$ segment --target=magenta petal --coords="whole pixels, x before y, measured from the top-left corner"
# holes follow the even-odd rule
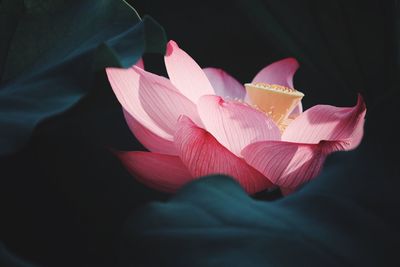
[[[168,139],[172,139],[172,135],[167,133],[167,132],[154,122],[154,121],[147,113],[144,109],[140,101],[139,96],[140,75],[132,68],[127,69],[113,68],[107,68],[106,71],[109,81],[116,96],[118,100],[126,111],[128,112],[138,121],[145,127],[149,129],[153,132],[162,137]]]
[[[326,155],[324,148],[325,144],[302,144],[277,141],[256,142],[243,149],[242,154],[247,163],[249,164],[266,176],[273,183],[281,187],[288,189],[293,189],[313,178],[319,174],[323,165]]]
[[[233,154],[223,146],[209,133],[205,130],[196,126],[189,118],[183,116],[180,120],[177,131],[175,135],[175,143],[181,159],[194,177],[215,174],[223,174],[231,176],[237,180],[246,191],[250,194],[264,190],[272,185],[270,181],[260,173],[250,166],[242,159]]]
[[[343,108],[326,105],[317,105],[305,111],[287,127],[282,136],[282,140],[291,142],[316,144],[323,140],[330,141],[335,141],[339,144],[329,146],[335,148],[347,150],[355,148],[361,141],[363,134],[363,125],[364,127],[366,109],[365,104],[361,96],[359,95],[356,106],[349,108]]]
[[[166,192],[175,192],[186,183],[194,179],[189,172],[180,159],[176,156],[147,152],[135,151],[133,152],[118,152],[117,154],[124,165],[131,174],[142,183],[154,189]]]
[[[203,71],[198,65],[186,52],[179,48],[175,42],[171,40],[167,45],[167,51],[165,57],[165,63],[169,78],[179,91],[189,99],[195,103],[202,95],[215,95],[214,91],[207,77]]]
[[[159,136],[153,132],[142,125],[133,117],[125,110],[123,110],[126,121],[129,127],[132,132],[142,145],[152,152],[156,152],[160,153],[173,155],[177,155],[176,149],[174,144],[172,140],[168,140]]]
[[[168,133],[174,135],[175,129],[178,119],[181,115],[185,115],[189,117],[199,125],[202,125],[200,118],[199,118],[195,104],[179,92],[171,88],[171,86],[166,83],[162,83],[157,79],[153,79],[154,74],[151,74],[139,68],[135,67],[133,69],[140,75],[139,86],[139,98],[143,108],[152,119],[163,129]]]
[[[239,156],[242,149],[253,142],[271,140],[280,140],[280,130],[272,120],[263,113],[243,103],[232,101],[233,102],[225,101],[220,96],[203,96],[198,102],[197,108],[202,121],[206,130],[212,134],[219,142],[237,156]]]
[[[239,99],[243,100],[245,96],[246,92],[244,86],[240,83],[234,78],[223,70],[215,68],[204,68],[203,70],[210,82],[217,96],[221,96],[226,99]]]
[[[261,82],[272,84],[276,84],[288,87],[293,88],[293,77],[296,71],[299,67],[299,64],[296,59],[292,58],[287,58],[282,60],[275,62],[267,66],[260,71],[253,79],[252,83]]]

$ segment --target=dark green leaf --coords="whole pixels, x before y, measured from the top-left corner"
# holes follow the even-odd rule
[[[368,170],[363,167],[367,161],[361,159],[353,153],[341,153],[329,161],[348,162],[348,164],[333,164],[325,169],[322,175],[298,192],[283,199],[268,202],[255,200],[248,196],[237,183],[227,177],[217,176],[203,178],[187,186],[167,203],[151,203],[128,221],[123,237],[122,266],[307,266],[396,266],[400,263],[395,248],[399,246],[398,220],[383,216],[397,211],[387,209],[391,204],[396,206],[399,202],[397,197],[389,194],[395,194],[399,184],[396,180],[396,175],[392,168],[382,173],[378,169]]]
[[[23,12],[18,9],[22,1],[4,1],[1,6],[1,13],[12,14],[20,14],[16,21],[15,16],[10,16],[6,24],[11,26],[6,29],[15,29],[13,33],[6,31],[6,37],[3,41],[1,48],[5,48],[7,52],[1,51],[2,55],[6,55],[6,62],[3,66],[2,83],[0,89],[0,155],[14,152],[26,143],[34,127],[40,122],[71,107],[89,92],[96,70],[102,70],[108,66],[120,66],[127,67],[135,63],[146,50],[147,43],[150,52],[154,52],[157,48],[161,49],[165,44],[165,34],[160,26],[152,18],[145,18],[142,22],[132,9],[122,1],[102,1],[86,0],[71,4],[65,1],[26,1]],[[156,31],[151,33],[146,31]]]
[[[0,266],[9,267],[35,267],[35,266],[26,262],[14,255],[6,248],[2,242],[0,242]]]

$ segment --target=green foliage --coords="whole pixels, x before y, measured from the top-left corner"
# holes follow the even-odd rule
[[[96,1],[92,0],[78,1],[74,4],[64,1],[6,1],[2,2],[0,14],[5,14],[0,34],[5,37],[1,39],[0,53],[1,61],[0,112],[0,155],[11,153],[19,149],[26,143],[34,128],[43,120],[64,111],[74,105],[90,92],[96,73],[109,66],[119,66],[128,67],[136,62],[144,52],[164,52],[166,39],[163,29],[152,18],[146,17],[142,21],[129,6],[122,1]],[[96,88],[97,91],[105,88]]]

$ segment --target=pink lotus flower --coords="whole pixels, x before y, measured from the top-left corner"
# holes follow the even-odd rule
[[[362,139],[366,107],[360,95],[354,108],[342,108],[326,105],[318,105],[302,112],[301,99],[303,94],[294,89],[292,79],[299,66],[295,59],[289,58],[274,63],[262,69],[246,87],[222,70],[213,68],[201,69],[194,60],[173,41],[169,41],[165,58],[165,64],[170,79],[147,72],[139,64],[128,69],[107,68],[107,75],[115,94],[123,107],[126,120],[135,137],[151,152],[136,151],[119,153],[119,157],[128,170],[143,183],[158,190],[173,192],[196,177],[213,174],[226,174],[236,179],[247,192],[251,194],[275,186],[281,187],[285,192],[289,192],[318,175],[327,155],[335,151],[355,149]]]

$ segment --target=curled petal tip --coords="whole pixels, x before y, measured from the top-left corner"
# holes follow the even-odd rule
[[[293,57],[289,57],[282,60],[290,61],[292,64],[297,65],[298,68],[300,65],[297,59]]]
[[[177,43],[173,40],[170,40],[167,44],[166,52],[166,56],[170,56],[173,52],[174,49],[178,47],[179,47]]]
[[[134,66],[136,66],[142,69],[145,69],[144,64],[144,62],[142,58],[140,58],[135,64]]]
[[[366,110],[366,104],[363,97],[361,93],[358,93],[357,96],[357,106],[361,107],[362,112],[363,111]]]
[[[174,85],[181,93],[195,103],[202,95],[215,95],[214,91],[205,73],[190,55],[183,50],[179,48],[175,41],[172,40],[168,42],[166,54],[164,58],[166,69],[170,80]]]
[[[294,75],[299,67],[299,62],[294,58],[290,57],[275,62],[267,66],[261,70],[254,78],[252,82],[253,83],[261,82],[280,85],[292,88],[294,88],[293,83],[293,79]]]

